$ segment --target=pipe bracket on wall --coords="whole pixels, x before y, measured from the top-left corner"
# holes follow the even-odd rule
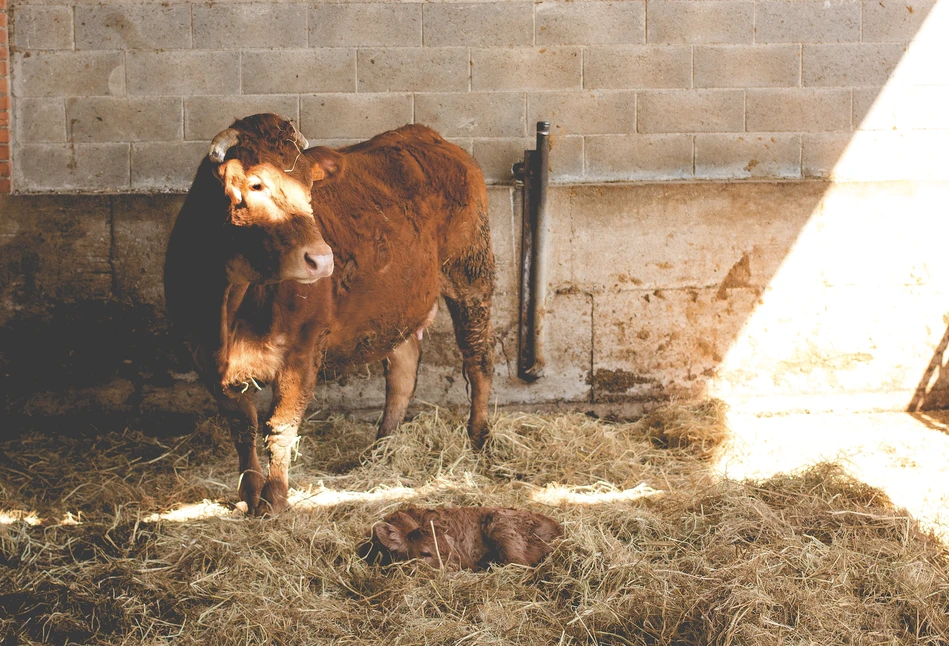
[[[524,161],[514,164],[512,170],[517,184],[522,185],[522,202],[523,206],[521,252],[521,279],[519,321],[518,362],[518,377],[525,381],[532,382],[543,376],[546,362],[545,347],[546,333],[547,279],[547,265],[549,230],[547,214],[548,159],[550,122],[541,120],[537,123],[536,150],[525,150]]]

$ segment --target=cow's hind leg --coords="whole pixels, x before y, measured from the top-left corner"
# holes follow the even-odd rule
[[[463,358],[463,373],[470,387],[471,409],[468,426],[469,437],[475,449],[481,449],[488,437],[488,410],[494,358],[494,341],[491,320],[491,302],[494,286],[494,257],[491,247],[486,215],[482,215],[481,229],[477,242],[467,249],[464,255],[450,260],[443,265],[443,295],[453,322],[456,339]]]
[[[384,362],[386,385],[386,400],[384,414],[378,430],[377,439],[387,436],[394,432],[403,419],[416,387],[418,370],[421,353],[420,342],[417,337],[413,335],[405,340],[386,356]]]

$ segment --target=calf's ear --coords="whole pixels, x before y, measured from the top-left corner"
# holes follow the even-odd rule
[[[374,526],[373,531],[376,537],[384,547],[393,552],[408,553],[408,546],[405,536],[399,528],[387,522],[380,522]]]

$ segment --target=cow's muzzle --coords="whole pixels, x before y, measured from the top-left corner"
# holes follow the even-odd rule
[[[315,281],[332,275],[334,268],[334,260],[333,255],[329,247],[325,244],[303,250],[303,268],[306,275],[296,280],[303,283],[310,283]]]

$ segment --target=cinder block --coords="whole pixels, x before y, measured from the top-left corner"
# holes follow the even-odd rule
[[[705,396],[709,380],[715,375],[731,344],[739,334],[758,302],[758,291],[753,289],[732,289],[723,300],[716,288],[698,288],[682,291],[624,291],[594,295],[594,343],[592,383],[594,402],[653,400],[670,397],[693,399]]]
[[[546,2],[537,4],[535,10],[536,31],[535,42],[539,45],[605,45],[640,44],[645,42],[645,3],[641,0],[622,0],[613,2]]]
[[[471,51],[471,86],[474,91],[558,90],[567,89],[579,89],[581,85],[581,48],[525,48],[487,49],[480,49]]]
[[[749,134],[735,135],[701,134],[695,136],[695,177],[703,179],[791,178],[801,178],[801,145],[800,134]]]
[[[123,63],[123,55],[119,52],[36,51],[15,53],[13,61],[13,82],[14,95],[18,97],[45,96],[84,96],[107,95],[123,96],[125,92],[125,67]]]
[[[76,7],[76,45],[78,49],[121,49],[140,50],[163,49],[186,49],[192,47],[191,6],[187,4],[154,5],[135,5],[110,3],[99,5],[81,5]],[[204,48],[204,44],[196,43],[197,48]]]
[[[593,342],[591,332],[593,324],[593,302],[591,294],[577,293],[550,293],[546,319],[547,335],[545,344],[546,364],[543,380],[543,391],[538,391],[537,384],[527,384],[517,378],[517,328],[513,325],[506,335],[498,335],[497,359],[495,383],[500,403],[521,403],[558,401],[571,402],[590,402],[589,376]]]
[[[14,166],[14,184],[20,192],[38,192],[68,190],[89,191],[129,190],[129,143],[110,143],[106,144],[72,144],[68,145],[36,144],[17,146],[17,162]]]
[[[758,2],[757,7],[755,37],[757,43],[790,42],[796,43],[847,42],[860,40],[861,4],[856,2],[836,3],[808,0],[789,1]]]
[[[331,95],[306,96],[301,99],[301,131],[308,137],[319,139],[355,139],[368,138],[385,131],[411,122],[413,114],[413,100],[411,94],[353,94]]]
[[[885,107],[882,103],[874,110],[872,109],[878,98],[882,98],[883,88],[855,88],[852,95],[852,123],[855,130],[865,130],[896,129],[897,115],[897,104],[903,103],[895,99],[895,93],[889,93],[889,105]]]
[[[308,43],[306,6],[302,4],[263,3],[243,4],[218,3],[205,5],[195,4],[191,6],[193,17],[194,43],[196,48],[205,49],[291,48],[306,47]]]
[[[44,98],[28,98],[24,97],[16,99],[16,116],[15,123],[17,134],[16,138],[17,144],[44,143],[66,143],[66,125],[63,99],[58,97]]]
[[[915,40],[908,45],[906,51],[903,55],[897,68],[887,81],[887,85],[920,86],[949,85],[949,65],[934,64],[933,61],[949,60],[949,38],[935,38],[930,35],[930,39]],[[930,34],[941,30],[929,30]]]
[[[803,45],[803,85],[808,86],[848,87],[859,86],[881,86],[885,84],[899,63],[905,51],[905,47],[901,44],[850,43],[841,44]]]
[[[208,142],[146,142],[132,144],[131,157],[131,189],[136,190],[164,190],[183,191],[189,188],[201,162],[208,152]]]
[[[691,288],[725,285],[726,291],[737,284],[760,289],[767,286],[828,187],[815,182],[687,182],[570,186],[569,213],[556,213],[570,232],[569,246],[561,253],[571,255],[569,281],[577,290],[598,292],[627,289],[687,291]],[[737,280],[725,280],[746,254],[748,271]],[[590,250],[596,250],[596,262],[589,261]]]
[[[194,140],[209,141],[221,131],[229,126],[236,120],[253,114],[269,112],[279,114],[287,117],[296,124],[300,124],[298,110],[299,99],[295,96],[277,95],[243,95],[239,96],[223,96],[189,97],[184,100],[185,117],[184,136],[186,140]]]
[[[594,89],[673,88],[690,88],[692,81],[692,48],[687,46],[659,46],[648,45],[624,47],[589,47],[584,50],[583,88]]]
[[[66,49],[72,49],[74,44],[73,33],[73,14],[70,6],[22,6],[18,4],[14,8],[11,32],[15,48],[21,50]]]
[[[650,3],[647,14],[647,43],[687,43],[691,44],[752,43],[755,32],[755,2],[703,1],[685,2],[658,2]]]
[[[240,66],[238,56],[231,52],[193,51],[130,51],[127,55],[129,95],[178,96],[240,94]]]
[[[466,92],[469,86],[469,59],[468,50],[463,48],[392,48],[388,49],[359,49],[357,53],[358,92],[414,91],[435,92]]]
[[[422,4],[385,4],[369,3],[365,4],[318,4],[309,8],[309,45],[316,47],[384,46],[420,46],[422,42]]]
[[[510,137],[523,136],[525,132],[525,102],[523,93],[449,93],[447,94],[418,94],[415,98],[415,122],[428,125],[447,137]]]
[[[74,142],[122,142],[180,140],[182,136],[182,108],[181,99],[160,97],[136,98],[114,97],[88,97],[66,99],[66,115],[68,127],[68,140]]]
[[[534,17],[534,4],[527,2],[490,2],[486,3],[456,4],[428,3],[423,6],[425,46],[474,46],[479,47],[533,45]]]
[[[741,132],[744,128],[744,101],[743,92],[736,90],[662,90],[641,92],[639,96],[639,133],[712,132]]]
[[[869,0],[863,3],[862,12],[862,41],[867,42],[887,42],[908,43],[915,37],[935,4],[935,0],[901,0],[882,2],[876,2]]]
[[[536,139],[532,137],[512,138],[478,139],[474,141],[473,154],[484,172],[488,182],[501,183],[509,183],[514,180],[510,169],[514,163],[523,161],[525,149],[535,149]],[[551,181],[560,181],[577,180],[583,177],[583,138],[576,136],[559,136],[555,135],[550,138],[549,157],[549,174]]]
[[[582,92],[563,92],[533,93],[528,95],[528,113],[531,123],[542,120],[551,121],[553,135],[587,134],[627,134],[635,132],[636,122],[636,93],[627,91],[584,91]]]
[[[834,177],[833,169],[846,149],[852,137],[849,133],[803,133],[802,138],[802,175],[806,178],[818,178],[825,179]]]
[[[112,228],[114,240],[112,261],[115,277],[115,296],[137,303],[145,303],[161,307],[164,303],[164,292],[162,278],[165,250],[174,221],[184,201],[184,195],[121,195],[112,197]]]
[[[949,179],[949,167],[945,162],[946,152],[949,148],[949,130],[911,130],[907,131],[858,131],[853,134],[845,152],[834,168],[832,178],[842,180],[853,180],[863,182],[898,180],[908,180],[919,182],[928,180],[943,181]]]
[[[446,141],[454,144],[465,150],[469,155],[473,155],[474,140],[469,137],[445,137]]]
[[[351,92],[355,90],[355,58],[353,50],[338,48],[321,48],[304,50],[243,52],[241,70],[243,92],[249,94],[275,94],[325,92]]]
[[[691,135],[670,134],[666,135],[632,135],[588,136],[584,138],[585,176],[587,180],[611,181],[634,180],[678,180],[693,177],[693,144]]]
[[[489,187],[488,192],[488,206],[492,243],[496,266],[495,302],[499,304],[503,301],[513,304],[518,300],[520,277],[520,241],[521,237],[520,218],[520,204],[516,202],[513,189],[509,187]],[[497,327],[504,328],[517,324],[517,306],[512,307],[494,307],[492,313],[492,321]],[[450,332],[452,327],[448,326],[445,332]]]
[[[853,93],[853,123],[858,130],[879,130],[896,131],[919,130],[949,130],[949,87],[939,86],[887,86],[881,89],[877,88],[855,89]]]
[[[800,89],[776,89],[772,90],[747,90],[746,95],[746,126],[748,132],[786,132],[790,131],[809,132],[832,131],[847,131],[851,129],[851,97],[848,90]]]
[[[50,304],[61,302],[73,303],[95,299],[108,299],[111,294],[112,271],[109,263],[111,242],[109,198],[96,196],[58,195],[54,196],[24,195],[2,195],[0,199],[0,255],[4,263],[4,280],[0,281],[0,322],[4,323],[8,315],[48,311]]]
[[[696,87],[724,88],[775,87],[797,87],[800,83],[801,50],[800,45],[724,45],[720,46],[696,46],[694,53],[695,58],[694,79]]]

